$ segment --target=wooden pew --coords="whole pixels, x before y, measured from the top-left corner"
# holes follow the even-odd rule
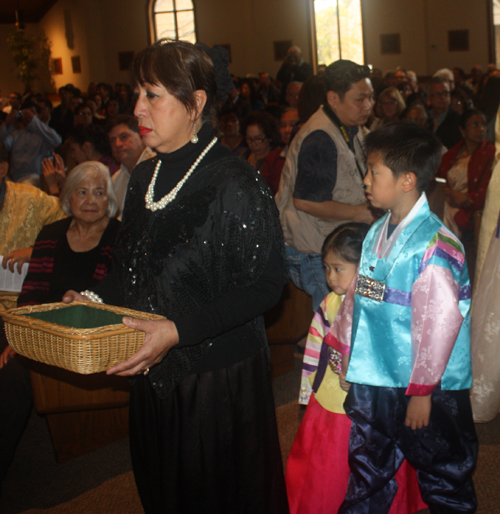
[[[122,377],[108,376],[103,373],[92,375],[81,375],[62,369],[31,361],[30,372],[36,413],[46,416],[57,459],[61,462],[114,442],[128,435],[128,415],[129,387],[127,379]]]

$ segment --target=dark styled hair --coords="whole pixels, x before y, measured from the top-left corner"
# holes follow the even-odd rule
[[[406,122],[392,122],[368,134],[364,140],[364,146],[367,155],[373,153],[379,154],[383,161],[384,165],[391,169],[396,178],[404,173],[411,172],[417,176],[417,189],[421,192],[426,190],[440,163],[442,145],[433,134],[414,123]]]
[[[189,113],[196,109],[195,91],[200,90],[206,91],[207,99],[201,117],[202,123],[209,121],[213,124],[215,119],[217,85],[215,78],[214,69],[211,58],[200,48],[188,42],[161,39],[137,54],[131,67],[131,81],[133,88],[140,84],[148,83],[165,87],[167,91],[183,104]]]
[[[277,119],[270,114],[264,111],[255,111],[250,113],[245,117],[241,126],[241,132],[244,138],[245,137],[247,128],[252,125],[258,125],[261,130],[270,141],[271,148],[274,149],[281,145],[281,135],[279,131],[279,124]]]
[[[349,263],[358,264],[360,260],[363,242],[366,235],[370,228],[369,224],[353,222],[349,222],[339,226],[330,233],[326,238],[322,246],[322,256],[324,260],[328,253],[333,252],[341,258]]]
[[[324,75],[327,91],[334,91],[342,101],[344,99],[344,95],[350,90],[353,85],[363,79],[371,77],[370,68],[366,65],[359,65],[353,62],[353,61],[340,59],[329,65],[325,70]]]
[[[137,118],[131,115],[125,114],[119,114],[107,120],[105,127],[106,135],[115,127],[119,125],[125,125],[134,132],[139,133],[139,127]]]
[[[468,121],[472,116],[477,115],[483,116],[486,121],[486,115],[481,111],[477,109],[468,109],[470,110],[465,110],[461,117],[460,118],[459,123],[459,127],[463,129],[465,129],[466,125]]]
[[[81,125],[74,127],[68,135],[68,139],[73,141],[81,146],[86,142],[90,142],[96,151],[104,155],[111,156],[111,150],[108,139],[103,130],[100,126],[93,124]]]

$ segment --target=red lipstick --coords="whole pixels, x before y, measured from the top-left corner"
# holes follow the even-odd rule
[[[152,132],[152,129],[146,127],[140,126],[139,129],[140,136],[144,136]]]

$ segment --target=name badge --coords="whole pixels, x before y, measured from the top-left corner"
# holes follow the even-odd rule
[[[366,297],[379,302],[383,302],[386,285],[383,282],[372,279],[363,275],[359,275],[356,284],[355,294]]]

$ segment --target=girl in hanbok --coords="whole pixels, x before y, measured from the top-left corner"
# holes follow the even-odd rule
[[[319,306],[310,327],[305,351],[299,403],[308,405],[288,458],[286,474],[286,482],[291,514],[324,514],[337,512],[345,496],[349,476],[348,451],[351,422],[345,413],[343,405],[349,386],[345,379],[349,357],[336,351],[324,342],[345,293],[356,276],[364,238],[369,228],[366,224],[352,222],[337,227],[326,239],[323,245],[322,252],[327,284],[332,291]],[[410,514],[427,507],[421,497],[415,472],[405,460],[397,474],[398,490],[389,514]]]

